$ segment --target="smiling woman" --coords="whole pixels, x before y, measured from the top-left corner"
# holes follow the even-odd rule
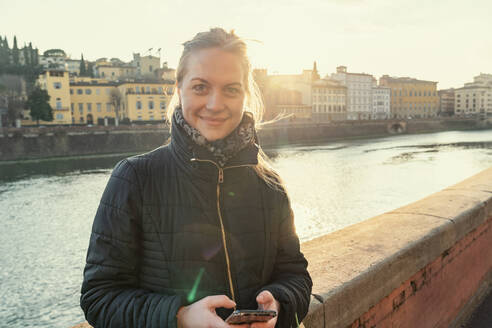
[[[209,141],[214,141],[226,137],[238,126],[242,118],[245,95],[243,84],[245,73],[236,55],[217,48],[199,50],[195,55],[190,57],[188,64],[188,72],[178,86],[178,95],[181,102],[184,118],[191,126],[195,128]]]
[[[90,324],[99,327],[230,327],[224,320],[234,310],[269,310],[272,317],[263,316],[264,323],[256,316],[249,316],[253,321],[235,327],[269,328],[294,326],[307,314],[312,284],[307,268],[307,262],[300,250],[289,199],[278,175],[267,165],[256,136],[255,122],[261,119],[262,106],[253,80],[244,42],[233,33],[217,28],[197,34],[193,40],[186,42],[177,72],[177,92],[174,98],[177,105],[170,114],[171,128],[171,143],[148,153],[123,160],[115,168],[104,193],[94,221],[82,287],[81,306]]]

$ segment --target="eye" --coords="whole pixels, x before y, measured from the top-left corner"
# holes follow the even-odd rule
[[[231,87],[227,87],[226,90],[225,90],[228,95],[235,96],[241,94],[242,90],[240,88],[236,87],[229,86]]]
[[[197,84],[193,86],[192,85],[192,89],[195,93],[200,94],[204,94],[207,90],[207,86],[204,84]]]

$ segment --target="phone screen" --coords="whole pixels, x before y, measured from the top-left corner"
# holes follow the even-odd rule
[[[231,324],[239,324],[257,322],[265,322],[273,318],[277,315],[276,311],[266,310],[236,310],[226,319],[226,323]]]

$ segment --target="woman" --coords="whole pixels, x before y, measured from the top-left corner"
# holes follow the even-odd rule
[[[200,33],[186,43],[177,71],[177,106],[169,116],[171,123],[171,143],[145,154],[124,160],[115,167],[102,198],[93,226],[82,287],[81,306],[90,324],[99,327],[230,327],[223,320],[235,309],[265,309],[277,311],[278,316],[266,322],[235,327],[293,327],[307,314],[312,283],[307,270],[307,262],[300,251],[289,201],[278,175],[266,164],[264,155],[258,146],[254,123],[260,119],[261,102],[253,79],[245,43],[233,33],[216,28]]]

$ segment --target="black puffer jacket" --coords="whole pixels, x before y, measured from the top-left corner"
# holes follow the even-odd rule
[[[262,290],[269,290],[282,305],[276,327],[296,327],[296,316],[301,320],[307,314],[312,283],[307,270],[307,262],[299,249],[299,241],[295,231],[292,212],[286,194],[267,186],[251,168],[257,163],[257,148],[253,143],[241,151],[221,169],[213,163],[212,155],[203,148],[194,145],[179,127],[173,126],[171,143],[146,154],[124,160],[115,167],[101,200],[93,225],[82,287],[81,306],[89,323],[96,327],[176,327],[176,313],[180,307],[194,302],[206,296],[225,294],[236,301],[238,309],[257,309],[256,296]],[[224,318],[229,310],[219,309],[218,313]]]

